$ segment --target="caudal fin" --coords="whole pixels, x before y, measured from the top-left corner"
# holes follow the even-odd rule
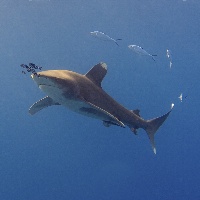
[[[155,61],[157,61],[153,58],[158,55],[153,54],[155,55],[151,55],[152,59]]]
[[[154,140],[154,136],[156,132],[159,128],[164,122],[167,118],[172,110],[172,108],[169,112],[162,116],[154,119],[148,120],[147,121],[148,124],[146,129],[145,129],[147,133],[151,143],[154,153],[156,154],[156,149]]]
[[[120,45],[116,42],[121,40],[123,39],[116,39],[115,42],[118,47]]]

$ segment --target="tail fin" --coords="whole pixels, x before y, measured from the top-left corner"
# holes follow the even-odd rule
[[[156,153],[156,149],[154,140],[154,136],[156,132],[159,128],[164,122],[167,118],[172,110],[172,108],[169,112],[162,116],[154,119],[148,120],[147,121],[148,124],[145,130],[146,130],[147,133],[151,143],[154,153],[155,155]]]
[[[155,61],[154,57],[158,55],[153,54],[155,55],[151,55],[152,59]]]
[[[118,47],[120,45],[116,42],[121,40],[123,39],[116,39],[115,42]]]

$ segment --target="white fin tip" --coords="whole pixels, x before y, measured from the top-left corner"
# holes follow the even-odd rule
[[[153,151],[155,155],[156,153],[156,148],[153,148]]]

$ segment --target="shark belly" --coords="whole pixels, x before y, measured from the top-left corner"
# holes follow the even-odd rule
[[[80,109],[85,106],[85,103],[80,100],[73,95],[69,94],[67,95],[63,95],[63,90],[53,86],[47,85],[40,85],[39,88],[44,92],[56,102],[57,102],[61,105],[62,105],[75,112],[79,112]]]

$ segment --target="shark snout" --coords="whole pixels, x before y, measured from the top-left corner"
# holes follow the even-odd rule
[[[35,76],[37,76],[39,75],[31,74],[31,78],[34,79]]]
[[[39,73],[37,74],[32,74],[31,77],[35,82],[38,82],[40,79],[40,74]]]
[[[38,86],[43,85],[52,85],[53,83],[52,82],[49,78],[39,74],[40,73],[36,74],[32,74],[31,77],[37,84]]]

